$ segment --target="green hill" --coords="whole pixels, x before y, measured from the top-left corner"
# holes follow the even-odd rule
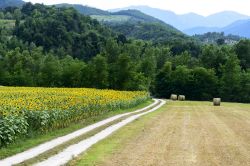
[[[124,10],[116,12],[109,12],[98,9],[80,5],[58,4],[57,7],[72,7],[82,14],[88,15],[93,18],[106,25],[116,32],[121,33],[129,37],[137,39],[149,40],[155,42],[162,42],[169,41],[177,39],[184,39],[189,38],[171,25],[167,24],[160,20],[136,10]]]
[[[124,11],[115,12],[111,14],[117,16],[126,16],[130,17],[130,21],[137,22],[141,21],[140,22],[154,23],[158,23],[166,25],[165,23],[151,16],[145,14],[137,10],[122,10]]]
[[[22,6],[25,2],[21,0],[0,0],[0,8],[5,8],[10,6],[14,6],[18,7]]]
[[[102,10],[95,8],[81,5],[77,4],[73,4],[61,3],[63,4],[58,4],[53,6],[60,7],[72,7],[76,9],[76,10],[82,14],[87,15],[109,15],[111,14],[107,11]]]
[[[26,42],[30,43],[32,42],[38,46],[42,46],[46,51],[53,50],[60,51],[77,58],[82,59],[88,59],[93,56],[99,53],[103,44],[108,37],[111,37],[112,32],[108,28],[101,25],[98,21],[94,20],[87,16],[82,15],[72,8],[65,8],[61,10],[56,10],[56,7],[51,7],[38,4],[33,5],[27,2],[22,9],[22,14],[26,16],[19,25],[15,29],[15,35],[19,38]],[[33,15],[34,11],[36,11],[38,15]]]
[[[120,24],[111,24],[110,27],[115,31],[123,34],[129,37],[136,38],[136,39],[149,40],[154,42],[159,43],[176,40],[182,38],[180,39],[188,38],[188,37],[172,28],[170,28],[159,23],[146,23],[140,22],[136,23],[126,22],[128,23]]]
[[[79,13],[90,16],[96,19],[101,22],[118,23],[127,22],[125,21],[140,22],[148,22],[152,23],[152,22],[156,23],[160,23],[166,25],[164,22],[153,17],[145,14],[137,10],[125,10],[117,12],[110,12],[106,11],[91,7],[75,4],[68,4],[64,3],[62,4],[58,4],[54,6],[62,8],[64,7],[69,8],[67,7],[72,7],[76,9]]]

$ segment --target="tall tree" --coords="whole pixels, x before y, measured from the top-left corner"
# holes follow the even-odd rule
[[[108,68],[107,59],[104,57],[100,55],[97,55],[97,56],[93,58],[92,62],[90,63],[92,70],[93,73],[91,73],[92,75],[92,80],[94,87],[99,88],[107,88],[108,86]]]
[[[172,92],[173,93],[174,93],[171,85],[172,83],[172,63],[170,62],[165,62],[164,66],[162,68],[159,72],[156,77],[155,86],[155,92],[157,96],[160,96],[168,98]]]
[[[240,60],[240,63],[243,69],[246,70],[250,68],[250,41],[248,40],[241,40],[237,45],[236,43],[235,50],[237,55]]]
[[[240,88],[240,84],[241,72],[239,63],[240,63],[238,58],[237,57],[234,53],[230,53],[225,65],[223,67],[222,65],[222,69],[221,88],[221,93],[225,101],[234,101],[237,99],[237,95],[235,94],[239,94]]]

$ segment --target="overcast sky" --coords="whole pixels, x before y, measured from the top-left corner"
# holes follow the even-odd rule
[[[26,1],[30,1],[34,3],[55,4],[62,3],[81,4],[90,6],[102,9],[111,9],[125,7],[135,5],[146,5],[152,7],[164,9],[174,11],[175,13],[182,14],[192,12],[207,16],[207,15],[222,11],[229,10],[235,11],[240,13],[245,14],[250,16],[250,1],[248,0],[24,0]]]

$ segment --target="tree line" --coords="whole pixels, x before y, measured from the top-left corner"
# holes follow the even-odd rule
[[[8,8],[3,10],[2,13],[18,13],[15,18],[15,26],[12,28],[0,27],[0,85],[9,86],[30,86],[53,87],[77,87],[106,88],[122,90],[145,90],[150,91],[153,96],[162,97],[169,97],[171,93],[184,94],[188,99],[197,100],[210,100],[214,97],[220,97],[225,101],[250,102],[250,40],[242,40],[234,46],[220,45],[204,45],[186,38],[176,39],[172,35],[170,41],[158,43],[148,41],[132,39],[120,34],[113,33],[113,30],[100,24],[95,20],[80,14],[72,8],[63,8],[49,7],[39,4],[33,5],[28,3],[20,9],[14,9]]]

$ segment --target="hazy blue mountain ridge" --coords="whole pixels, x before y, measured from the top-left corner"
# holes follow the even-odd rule
[[[216,27],[221,28],[229,25],[234,22],[239,20],[250,19],[250,17],[233,11],[225,11],[210,15],[206,17],[194,13],[190,13],[178,15],[173,12],[166,10],[159,9],[146,6],[132,6],[128,7],[119,9],[115,9],[109,10],[113,12],[121,10],[130,9],[134,9],[139,10],[144,13],[150,15],[163,21],[173,26],[182,31],[196,27]]]
[[[230,34],[237,35],[243,37],[250,38],[250,30],[249,32],[250,26],[250,19],[246,20],[240,20],[233,23],[227,26],[222,28],[212,27],[197,27],[185,30],[184,33],[189,34],[187,35],[203,34],[209,32],[223,32],[227,35]]]

